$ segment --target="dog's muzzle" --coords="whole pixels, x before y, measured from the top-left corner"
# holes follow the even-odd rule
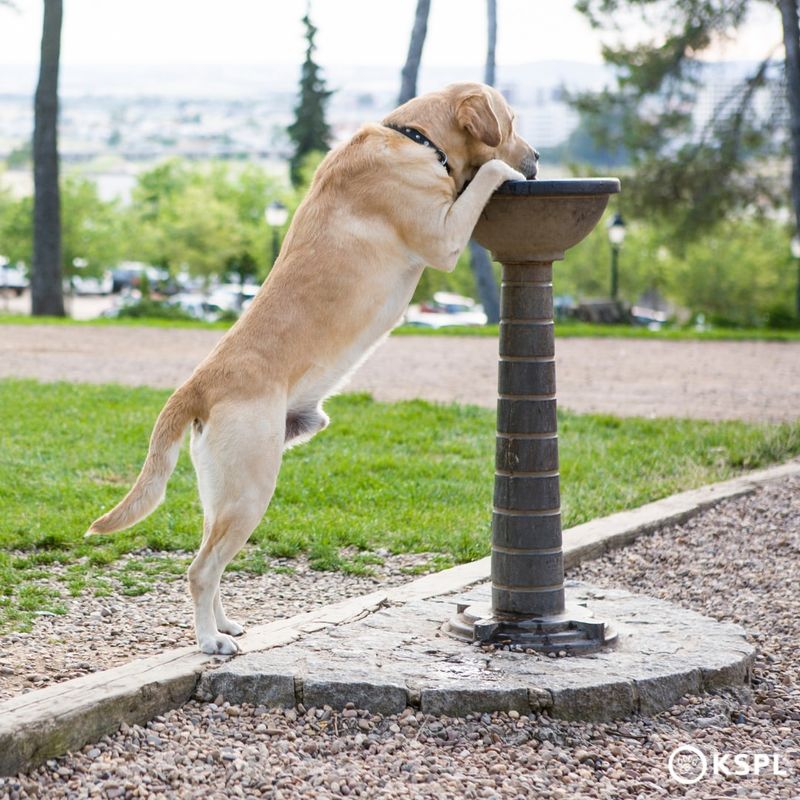
[[[538,173],[538,169],[539,153],[535,150],[532,151],[524,157],[519,167],[519,171],[525,175],[527,179],[531,180],[535,179]]]

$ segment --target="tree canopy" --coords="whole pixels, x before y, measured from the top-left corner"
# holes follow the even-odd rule
[[[605,61],[616,69],[614,86],[598,93],[580,93],[571,97],[585,127],[599,148],[612,155],[627,154],[633,168],[624,188],[627,213],[655,215],[671,221],[679,240],[691,239],[742,208],[761,213],[787,200],[791,183],[775,164],[790,155],[784,64],[777,60],[779,43],[764,43],[764,58],[741,75],[718,97],[711,86],[717,78],[713,67],[700,59],[713,44],[745,25],[748,11],[758,0],[580,0],[576,4],[595,27],[620,34],[634,17],[643,20],[649,30],[661,32],[642,42],[607,44],[603,50]]]
[[[279,193],[278,185],[255,165],[235,170],[222,163],[205,166],[194,166],[176,159],[158,165],[139,176],[129,211],[129,224],[135,233],[129,240],[129,246],[136,250],[127,257],[148,262],[174,272],[185,269],[195,276],[206,278],[229,271],[267,274],[267,233],[264,217],[265,205]]]
[[[124,254],[124,220],[118,203],[104,201],[98,196],[96,184],[88,180],[72,176],[62,179],[60,196],[63,207],[61,236],[62,240],[60,273],[68,277],[78,272],[85,275],[100,276],[106,268],[117,263]],[[14,262],[32,263],[33,239],[33,197],[24,197],[16,201],[8,201],[0,206],[0,246],[1,254]]]

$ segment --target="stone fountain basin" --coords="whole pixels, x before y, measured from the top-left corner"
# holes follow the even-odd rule
[[[579,179],[512,181],[504,183],[494,194],[482,213],[472,237],[493,253],[496,260],[508,263],[531,261],[550,261],[562,259],[566,250],[583,240],[597,224],[607,205],[610,196],[620,192],[620,181],[614,177]]]

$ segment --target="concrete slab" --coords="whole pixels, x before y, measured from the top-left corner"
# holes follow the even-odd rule
[[[544,711],[557,718],[599,720],[623,717],[635,712],[654,713],[669,707],[686,694],[724,686],[740,686],[748,682],[754,651],[740,626],[720,622],[657,599],[570,582],[566,602],[584,606],[598,618],[612,623],[619,633],[617,647],[589,656],[559,658],[465,645],[442,632],[442,626],[454,612],[456,601],[489,603],[489,583],[465,593],[412,601],[378,610],[369,617],[314,633],[282,648],[243,657],[202,675],[197,694],[209,700],[221,694],[226,699],[258,705],[328,705],[341,709],[348,701],[380,713],[394,713],[409,705],[419,706],[422,712],[452,716],[495,710]],[[287,685],[287,667],[294,679],[294,697],[279,693],[279,687]]]

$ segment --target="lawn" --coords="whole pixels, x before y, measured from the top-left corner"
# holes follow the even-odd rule
[[[556,335],[560,337],[604,337],[679,340],[740,341],[753,340],[776,341],[800,341],[800,329],[740,328],[711,328],[707,330],[697,330],[692,327],[666,327],[660,330],[650,330],[645,327],[619,324],[605,325],[566,321],[556,323]],[[209,322],[152,318],[102,318],[91,320],[75,320],[65,317],[34,317],[27,315],[6,314],[0,313],[0,324],[32,325],[37,324],[83,326],[136,326],[170,328],[190,328],[224,330],[232,326],[231,322]],[[498,338],[498,325],[474,326],[449,326],[437,329],[403,324],[392,331],[392,335],[453,336],[484,336]]]
[[[756,340],[761,341],[800,341],[800,329],[740,328],[711,328],[704,330],[698,330],[692,327],[667,327],[657,330],[650,330],[646,327],[620,324],[596,324],[573,321],[564,321],[555,323],[556,336],[560,338],[590,337],[611,338],[629,338],[659,340],[736,341]],[[408,325],[403,325],[393,330],[392,335],[461,336],[485,336],[497,338],[499,325],[472,326],[474,327],[452,326],[436,329]]]
[[[148,591],[163,575],[181,572],[198,543],[201,519],[192,469],[185,451],[170,482],[166,501],[152,516],[129,531],[89,540],[81,538],[90,521],[123,497],[142,465],[152,424],[168,393],[152,389],[0,380],[0,631],[27,627],[35,611],[59,611],[63,596],[86,590],[108,594],[112,575],[129,595]],[[488,553],[494,446],[494,413],[478,407],[411,402],[383,405],[363,395],[345,395],[327,403],[333,425],[308,444],[287,452],[272,507],[233,568],[258,572],[269,568],[268,557],[307,553],[317,568],[364,572],[377,557],[375,551],[435,553],[433,567],[475,559]],[[559,414],[564,527],[800,454],[800,425],[763,425],[676,420],[625,419],[563,412]],[[52,563],[60,563],[58,588],[41,583]],[[118,560],[129,552],[137,558]]]

